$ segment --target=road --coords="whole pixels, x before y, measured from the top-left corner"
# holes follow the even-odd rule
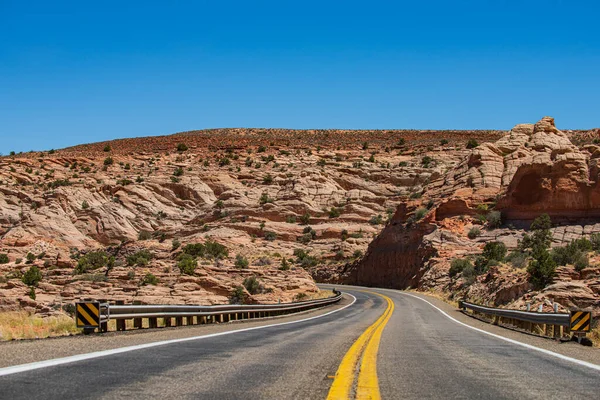
[[[409,294],[393,291],[345,287],[343,291],[356,297],[355,303],[334,313],[288,324],[275,320],[271,326],[190,340],[5,375],[0,371],[0,399],[131,398],[282,399],[326,399],[334,382],[342,381],[342,367],[354,342],[372,329],[375,346],[366,346],[367,350],[375,348],[374,371],[381,398],[388,399],[432,398],[436,399],[461,398],[505,399],[596,398],[600,390],[600,371],[505,341],[469,328],[449,318],[430,304]],[[376,292],[387,296],[393,304],[393,311],[384,322],[382,316],[391,305]],[[362,360],[362,368],[367,372],[366,360]],[[354,382],[351,394],[359,390]],[[376,336],[379,325],[380,341]]]

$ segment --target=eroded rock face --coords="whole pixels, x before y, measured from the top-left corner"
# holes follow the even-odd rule
[[[213,304],[228,302],[234,288],[253,275],[263,284],[262,293],[246,293],[249,302],[291,301],[301,295],[314,293],[317,287],[307,271],[327,281],[339,281],[351,271],[337,273],[338,267],[351,263],[381,229],[389,214],[408,196],[420,193],[428,182],[461,159],[467,138],[497,138],[501,132],[443,132],[450,144],[441,144],[438,132],[400,131],[306,131],[234,129],[183,133],[170,136],[123,140],[79,146],[50,153],[32,153],[0,158],[0,252],[8,255],[10,263],[0,266],[0,309],[27,309],[46,314],[78,299],[89,298],[157,303]],[[227,246],[230,256],[218,262],[200,259],[194,276],[180,275],[175,257],[187,243],[202,243],[210,239]],[[105,250],[117,260],[112,271],[101,268],[86,275],[73,274],[78,257],[93,250]],[[19,276],[34,265],[44,274],[33,301]],[[155,257],[142,267],[126,266],[126,256],[143,249],[150,250]],[[303,269],[293,250],[306,250],[318,263],[306,262]],[[236,254],[248,258],[249,269],[238,269],[234,265]],[[143,285],[143,278],[149,272],[158,278],[158,285]],[[37,257],[31,264],[24,264],[29,252]],[[172,240],[181,241],[181,247],[172,251]],[[431,157],[434,161],[424,166],[423,157]],[[280,270],[283,257],[290,267]],[[188,150],[177,151],[179,143],[185,144]],[[139,240],[145,231],[151,238]]]
[[[570,267],[558,268],[555,283],[539,293],[534,291],[528,280],[524,268],[497,267],[467,283],[464,279],[450,279],[448,273],[451,259],[480,254],[485,242],[502,241],[509,249],[514,249],[532,220],[543,213],[548,213],[557,226],[552,229],[553,246],[565,245],[571,241],[600,231],[600,199],[598,193],[600,179],[597,161],[600,156],[600,150],[597,146],[583,143],[581,147],[576,146],[571,139],[581,142],[582,134],[565,133],[556,128],[553,117],[545,117],[535,124],[520,124],[493,143],[484,143],[472,150],[444,174],[432,179],[420,200],[409,200],[400,205],[394,219],[371,244],[365,257],[352,266],[349,281],[377,286],[443,291],[489,304],[524,308],[528,304],[552,309],[552,302],[559,302],[565,309],[571,307],[589,307],[600,311],[599,282],[595,267],[579,272]],[[490,206],[501,212],[503,224],[501,228],[487,230],[481,225],[480,217],[486,215]],[[595,137],[582,135],[589,140]],[[419,213],[425,215],[420,221]]]

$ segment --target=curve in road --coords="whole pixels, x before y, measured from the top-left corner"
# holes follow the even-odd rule
[[[78,397],[110,399],[115,398],[146,398],[151,397],[225,399],[251,398],[288,399],[325,399],[328,395],[333,383],[332,379],[349,349],[358,338],[383,315],[388,307],[388,301],[374,293],[363,292],[366,288],[345,287],[344,291],[356,297],[356,302],[351,306],[332,314],[291,324],[275,324],[262,329],[244,330],[229,334],[175,342],[112,355],[0,376],[0,397],[14,399],[60,399]],[[595,398],[600,391],[600,374],[591,365],[579,364],[481,332],[447,317],[429,303],[406,293],[368,288],[370,292],[385,294],[393,303],[395,308],[381,332],[378,351],[374,349],[377,381],[383,399],[411,398],[492,398],[496,399]],[[357,390],[351,390],[349,397],[357,395]]]

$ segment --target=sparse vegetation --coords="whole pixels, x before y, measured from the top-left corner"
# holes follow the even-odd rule
[[[102,251],[93,251],[86,254],[78,259],[78,263],[75,269],[75,274],[83,274],[89,271],[95,270],[109,265],[109,263],[114,264],[114,258],[109,256],[106,252]]]
[[[143,241],[149,240],[152,239],[152,234],[151,232],[142,230],[138,234],[138,240]]]
[[[144,249],[132,254],[127,256],[126,260],[128,266],[133,266],[140,267],[147,266],[153,258],[153,253],[146,249]]]
[[[469,139],[466,145],[467,150],[468,149],[472,149],[475,148],[479,146],[479,143],[474,139]]]
[[[456,258],[451,261],[451,263],[449,271],[449,275],[450,277],[454,277],[462,273],[464,269],[470,267],[472,268],[472,264],[471,261],[465,258]]]
[[[248,268],[249,264],[248,259],[243,256],[239,254],[237,255],[236,256],[235,263],[235,267],[242,269]]]
[[[263,285],[260,282],[255,276],[252,276],[247,278],[243,281],[243,285],[249,293],[253,295],[256,294],[262,293],[264,289]]]
[[[188,146],[184,143],[179,143],[177,146],[177,151],[180,152],[184,152],[188,150]]]
[[[25,284],[33,287],[38,285],[38,284],[42,279],[42,274],[38,267],[34,265],[33,265],[23,274],[22,281]]]
[[[147,273],[143,278],[141,282],[142,285],[156,285],[159,283],[159,279],[154,275],[151,273]]]
[[[470,229],[467,235],[469,239],[473,239],[472,240],[480,236],[481,235],[481,231],[478,227],[474,227]]]
[[[7,254],[2,253],[1,255],[0,253],[0,264],[5,264],[9,262],[9,258]]]
[[[103,163],[105,166],[109,166],[114,164],[114,161],[112,157],[109,157],[105,158],[105,159]]]
[[[180,256],[177,263],[177,266],[182,274],[190,275],[194,275],[195,270],[197,266],[197,259],[189,254],[182,253]]]

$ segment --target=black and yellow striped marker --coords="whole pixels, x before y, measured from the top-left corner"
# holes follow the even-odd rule
[[[95,327],[100,327],[100,302],[80,302],[76,304],[76,320],[78,328]]]
[[[589,332],[591,329],[591,312],[587,311],[571,311],[570,316],[570,331],[575,332]]]

